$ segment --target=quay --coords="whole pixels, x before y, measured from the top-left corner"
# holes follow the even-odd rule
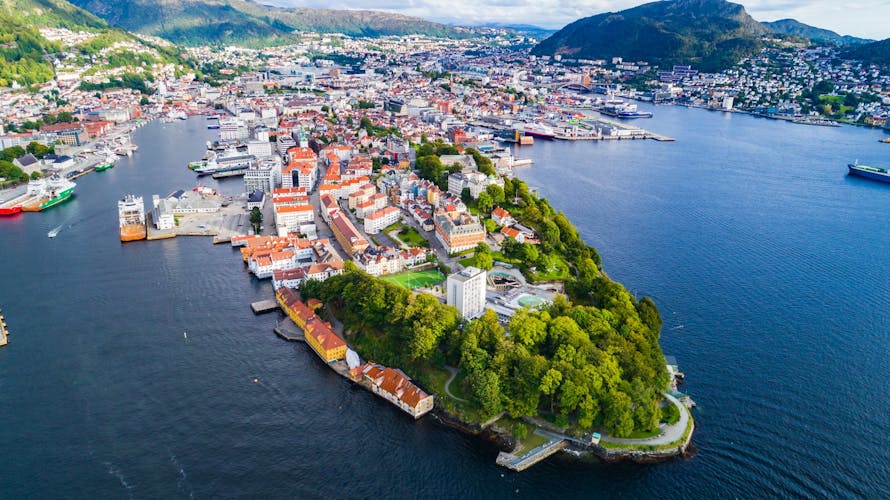
[[[304,334],[290,318],[283,318],[273,330],[276,335],[283,339],[288,341],[305,342]]]
[[[519,472],[523,471],[560,451],[564,450],[568,445],[567,439],[536,429],[535,433],[543,437],[549,438],[548,442],[519,455],[505,452],[500,452],[496,460],[497,465]]]
[[[279,305],[276,301],[271,299],[254,302],[251,304],[251,308],[254,314],[264,314],[279,309]]]

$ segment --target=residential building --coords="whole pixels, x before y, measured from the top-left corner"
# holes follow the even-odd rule
[[[362,251],[369,246],[368,242],[355,227],[345,214],[340,209],[330,215],[330,226],[333,233],[344,249],[350,256]]]
[[[486,298],[486,284],[487,272],[474,267],[468,267],[460,272],[449,275],[446,282],[446,304],[456,307],[463,317],[468,319],[477,317],[484,311]]]
[[[467,213],[461,213],[454,219],[443,213],[434,216],[434,222],[437,238],[443,245],[447,253],[452,254],[467,250],[474,248],[485,239],[485,230],[478,219]]]
[[[366,233],[371,234],[375,234],[379,232],[383,229],[401,220],[401,211],[396,207],[388,206],[368,215],[364,219],[364,228]]]

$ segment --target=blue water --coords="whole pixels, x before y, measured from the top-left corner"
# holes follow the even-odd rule
[[[200,120],[147,126],[133,133],[141,151],[109,171],[80,178],[74,200],[47,212],[0,220],[0,303],[12,331],[9,346],[0,350],[0,497],[170,497],[249,496],[301,498],[344,497],[501,497],[849,496],[888,497],[890,484],[888,359],[890,354],[890,228],[886,223],[890,187],[845,176],[846,161],[890,165],[890,146],[877,143],[879,131],[817,128],[695,110],[658,107],[655,118],[639,124],[677,138],[678,142],[538,143],[518,154],[535,158],[537,164],[519,173],[577,224],[586,240],[601,250],[607,272],[637,294],[654,296],[664,315],[663,350],[678,357],[688,379],[686,388],[698,403],[695,457],[656,465],[613,465],[555,457],[519,475],[494,466],[495,448],[424,418],[416,423],[373,395],[352,387],[326,369],[300,344],[286,344],[271,333],[275,316],[252,316],[248,302],[271,296],[271,285],[250,278],[234,249],[199,237],[121,245],[117,238],[116,200],[125,193],[162,194],[196,184],[183,163],[200,156],[204,141],[214,136]],[[210,183],[226,193],[240,190],[240,179]],[[45,233],[65,223],[55,240]]]

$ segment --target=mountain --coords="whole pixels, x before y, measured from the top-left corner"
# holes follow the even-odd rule
[[[63,0],[0,0],[0,88],[17,83],[21,85],[39,84],[52,79],[57,72],[78,72],[81,78],[115,86],[104,75],[112,75],[120,81],[119,69],[124,69],[126,80],[132,83],[141,82],[150,75],[153,63],[184,63],[177,49],[137,38],[122,30],[110,27],[100,18]]]
[[[274,7],[247,0],[72,0],[72,3],[97,15],[113,25],[135,32],[162,37],[175,43],[188,45],[223,44],[259,45],[273,43],[283,43],[294,40],[294,31],[309,31],[325,33],[342,33],[354,36],[372,36],[418,34],[451,37],[461,36],[464,32],[459,29],[413,17],[385,12],[362,10],[344,10]]]
[[[707,71],[719,70],[730,66],[744,56],[758,49],[760,45],[759,37],[768,30],[748,15],[743,6],[723,0],[673,0],[653,2],[615,13],[605,13],[581,19],[568,25],[532,49],[534,55],[556,55],[596,59],[618,56],[635,61],[643,60],[662,66],[677,64],[691,64],[699,69]]]
[[[853,59],[883,65],[890,65],[890,39],[887,39],[849,48],[840,55],[847,59]]]
[[[839,46],[865,44],[874,41],[850,36],[842,35],[830,30],[815,27],[805,24],[793,19],[783,19],[772,22],[763,22],[762,24],[770,31],[777,34],[798,36],[815,42]]]

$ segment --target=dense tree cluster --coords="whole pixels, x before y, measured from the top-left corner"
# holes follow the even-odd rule
[[[559,295],[546,309],[519,311],[504,329],[493,310],[468,323],[461,320],[456,310],[425,294],[414,295],[406,289],[371,276],[349,264],[345,273],[322,282],[307,282],[302,291],[305,298],[319,298],[342,319],[354,343],[364,357],[400,367],[422,382],[425,367],[452,365],[460,368],[460,379],[476,414],[483,419],[504,411],[513,417],[541,415],[558,423],[582,430],[604,428],[612,434],[625,437],[634,431],[653,429],[661,415],[658,405],[661,390],[668,381],[658,340],[662,321],[650,299],[637,302],[620,284],[610,282],[593,290],[602,306],[576,305]]]

